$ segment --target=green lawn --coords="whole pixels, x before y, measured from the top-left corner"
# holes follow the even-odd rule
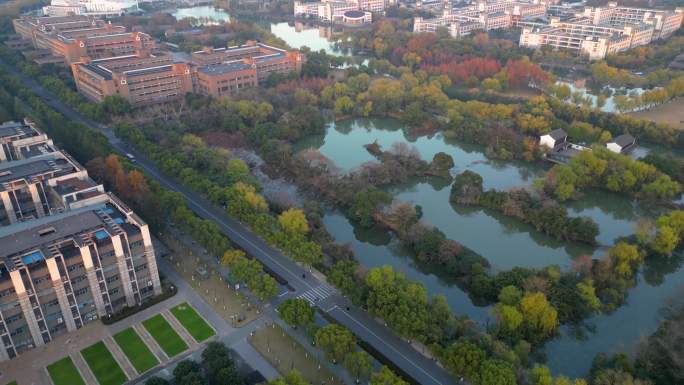
[[[54,385],[85,385],[85,383],[70,357],[66,357],[47,366],[47,369]]]
[[[157,365],[159,362],[150,350],[138,335],[133,328],[128,328],[112,336],[139,374],[141,374]]]
[[[82,350],[81,349],[81,354],[98,381],[100,385],[120,385],[128,380],[126,376],[121,368],[103,342],[101,341]]]
[[[188,347],[178,334],[174,331],[168,322],[164,319],[162,315],[159,314],[143,322],[143,325],[169,357],[173,357],[186,350]]]
[[[7,384],[8,385],[18,385],[17,381],[13,381]]]
[[[183,303],[172,308],[170,310],[173,315],[197,342],[202,342],[216,334],[215,332],[199,314],[187,303]]]

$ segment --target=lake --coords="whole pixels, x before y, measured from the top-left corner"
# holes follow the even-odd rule
[[[421,179],[386,189],[397,199],[422,206],[424,221],[436,225],[448,236],[487,258],[495,270],[506,270],[515,266],[542,267],[554,264],[567,269],[576,256],[583,254],[601,255],[604,249],[581,244],[557,241],[518,221],[487,210],[450,204],[449,199],[450,185],[438,179]],[[326,134],[309,137],[296,144],[296,149],[316,148],[339,167],[341,172],[348,172],[374,159],[362,145],[376,141],[386,150],[397,141],[414,147],[427,161],[441,151],[453,156],[455,165],[451,172],[453,176],[467,169],[482,174],[485,188],[505,189],[529,186],[537,178],[541,177],[548,166],[517,162],[488,161],[480,146],[466,145],[447,140],[440,135],[415,139],[407,136],[402,123],[393,119],[356,119],[329,124]],[[627,304],[611,314],[595,316],[589,321],[597,330],[580,340],[569,330],[563,329],[562,335],[547,345],[548,364],[555,373],[576,376],[586,375],[595,354],[600,352],[629,351],[642,337],[653,333],[660,320],[659,311],[669,297],[675,296],[684,280],[684,270],[676,263],[648,267],[635,288],[630,290]],[[410,279],[423,283],[431,294],[443,294],[456,314],[465,315],[483,325],[492,321],[489,307],[476,305],[453,281],[428,267],[418,265],[390,233],[380,230],[358,228],[338,211],[329,211],[324,218],[327,229],[340,242],[350,244],[361,264],[368,268],[390,264]],[[583,199],[565,205],[572,215],[591,216],[600,227],[599,244],[610,246],[615,238],[633,233],[633,227],[640,217],[649,215],[630,199],[603,191],[589,191]]]
[[[183,8],[177,8],[171,13],[177,20],[181,20],[185,18],[193,18],[198,19],[194,26],[211,25],[218,25],[230,20],[230,15],[225,10],[213,7],[214,6],[195,6],[197,7]]]
[[[330,55],[339,56],[345,56],[348,54],[337,48],[331,38],[333,31],[331,26],[326,26],[310,25],[298,21],[296,22],[284,22],[268,23],[271,32],[278,37],[284,40],[289,46],[299,49],[305,46],[309,47],[313,51],[318,51],[323,50]]]
[[[606,112],[616,112],[614,101],[614,96],[619,95],[623,95],[634,94],[639,95],[643,93],[645,89],[639,88],[615,88],[607,86],[600,91],[606,95],[605,105],[600,110]],[[563,84],[568,86],[572,93],[579,92],[584,97],[589,97],[593,103],[592,107],[596,107],[596,101],[598,95],[596,91],[586,87],[587,79],[579,79],[575,80],[560,80],[555,83],[558,84]]]

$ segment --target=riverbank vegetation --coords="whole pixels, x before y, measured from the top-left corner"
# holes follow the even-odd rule
[[[470,171],[465,171],[456,178],[451,191],[451,201],[462,204],[474,205],[495,210],[511,217],[516,218],[531,225],[537,230],[561,240],[576,241],[594,245],[599,231],[598,226],[590,217],[570,217],[566,209],[554,201],[532,191],[522,189],[510,191],[482,190],[482,176]]]
[[[665,174],[659,171],[655,166],[635,160],[628,156],[614,153],[604,148],[596,146],[590,151],[583,151],[571,159],[567,164],[554,166],[547,174],[542,183],[542,189],[562,201],[575,197],[583,189],[591,187],[604,189],[614,192],[636,196],[640,198],[665,201],[673,199],[681,190],[680,185]]]

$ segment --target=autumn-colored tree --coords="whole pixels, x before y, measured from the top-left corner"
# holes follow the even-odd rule
[[[291,235],[296,236],[302,236],[306,235],[309,231],[309,226],[307,221],[306,216],[302,210],[298,209],[291,208],[281,213],[278,217],[278,221],[281,227],[286,232]]]

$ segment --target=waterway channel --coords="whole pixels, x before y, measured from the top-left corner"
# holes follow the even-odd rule
[[[557,241],[518,221],[487,210],[450,204],[449,199],[450,185],[438,180],[417,180],[387,189],[397,199],[422,206],[424,220],[440,228],[448,237],[461,243],[487,258],[495,270],[507,270],[515,266],[538,267],[557,265],[564,269],[569,267],[576,256],[589,253],[599,258],[605,248]],[[394,143],[407,143],[418,151],[423,159],[430,160],[438,152],[446,152],[454,158],[455,166],[451,171],[453,176],[467,169],[482,174],[485,188],[505,189],[528,186],[544,173],[546,166],[517,162],[488,161],[480,146],[467,145],[447,140],[438,134],[431,137],[409,138],[400,121],[389,119],[356,119],[329,124],[326,134],[306,138],[296,145],[299,150],[314,148],[337,165],[341,172],[348,172],[374,159],[362,145],[376,141],[386,150]],[[640,276],[637,286],[629,292],[628,304],[610,314],[594,316],[589,322],[595,330],[578,340],[575,331],[563,329],[561,336],[547,344],[548,363],[554,372],[574,376],[586,375],[594,355],[601,352],[630,351],[641,338],[652,333],[660,321],[660,310],[669,298],[677,294],[684,280],[684,269],[665,264],[647,269],[647,274]],[[390,264],[410,279],[423,283],[431,294],[444,294],[455,313],[466,315],[484,326],[492,320],[490,308],[473,303],[465,293],[446,277],[423,266],[419,266],[389,233],[381,230],[359,228],[337,211],[329,211],[324,218],[327,229],[339,242],[350,243],[361,264],[368,268]],[[628,198],[600,191],[591,191],[583,199],[565,205],[573,215],[586,215],[593,219],[600,227],[599,244],[607,246],[613,244],[615,238],[631,234],[638,218],[650,215]]]

